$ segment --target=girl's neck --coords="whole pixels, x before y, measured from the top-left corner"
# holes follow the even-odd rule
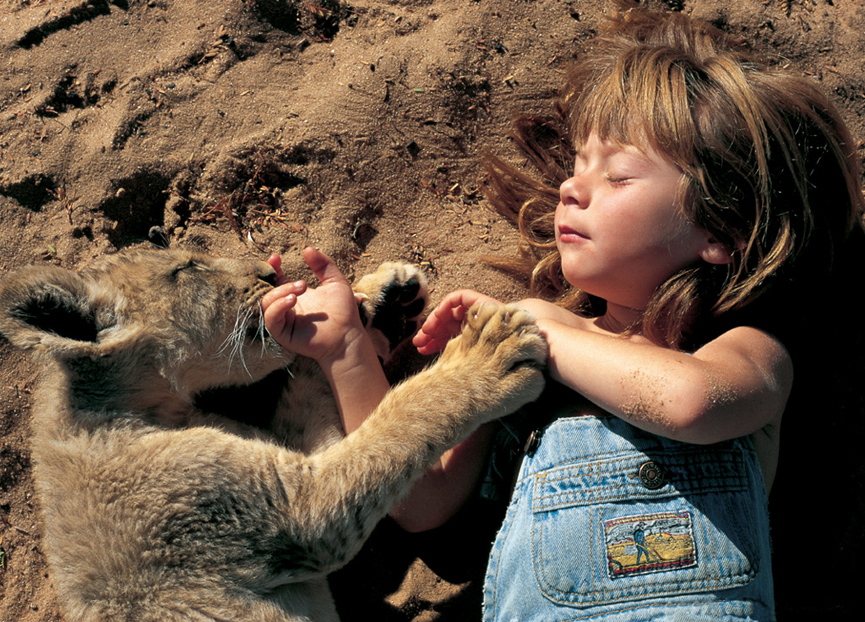
[[[606,310],[604,314],[595,319],[596,326],[604,331],[614,334],[621,334],[635,327],[640,321],[644,311],[607,302]]]

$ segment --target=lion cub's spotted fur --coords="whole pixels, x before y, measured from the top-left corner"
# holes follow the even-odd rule
[[[264,263],[221,259],[180,251],[139,251],[117,254],[80,274],[53,267],[27,267],[7,277],[0,288],[0,331],[16,346],[34,351],[46,365],[33,414],[34,471],[44,520],[44,546],[66,621],[159,622],[198,620],[241,621],[332,620],[337,618],[324,577],[352,557],[393,502],[443,452],[482,423],[516,409],[539,394],[543,381],[539,369],[546,347],[529,317],[510,308],[483,307],[470,314],[466,328],[434,365],[393,389],[361,428],[344,439],[326,381],[312,362],[286,353],[262,330],[258,300],[273,285],[273,270]],[[409,266],[389,264],[359,283],[363,312],[383,354],[413,331],[425,294],[419,273]],[[202,399],[216,388],[260,381],[289,365],[291,375],[272,413],[253,397],[228,417],[203,410]]]

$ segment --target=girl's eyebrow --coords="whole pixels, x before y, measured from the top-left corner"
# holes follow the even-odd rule
[[[609,161],[614,159],[618,160],[617,164],[623,164],[630,167],[635,166],[641,169],[651,169],[656,167],[656,163],[642,152],[635,149],[620,149],[610,153],[606,156]]]
[[[603,141],[593,152],[593,154],[607,161],[608,165],[614,159],[625,160],[614,163],[627,166],[631,168],[639,169],[635,172],[649,171],[658,167],[658,161],[644,149],[633,144],[621,143],[614,141]],[[579,162],[586,162],[588,158],[585,152],[585,143],[575,145],[574,166]]]
[[[651,163],[651,159],[644,149],[632,144],[614,142],[616,141],[602,141],[599,150],[601,156],[608,157],[618,154],[624,154],[636,157]],[[585,143],[574,144],[574,152],[576,157],[584,157]]]

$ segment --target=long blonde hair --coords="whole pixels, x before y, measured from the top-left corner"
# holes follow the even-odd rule
[[[574,311],[598,312],[601,302],[569,287],[562,277],[554,238],[553,215],[558,199],[557,186],[567,178],[574,147],[594,132],[603,140],[651,148],[684,171],[678,199],[685,216],[726,247],[734,261],[721,267],[700,262],[675,274],[657,289],[636,329],[659,345],[682,348],[702,339],[712,321],[755,306],[771,290],[787,301],[792,295],[792,279],[817,274],[831,267],[838,249],[853,228],[861,225],[863,199],[852,139],[838,112],[811,81],[774,69],[755,59],[719,30],[679,13],[661,13],[622,7],[612,16],[608,28],[593,44],[592,51],[575,64],[557,105],[558,115],[548,118],[518,117],[515,127],[516,142],[530,157],[541,175],[528,174],[492,156],[486,159],[488,198],[499,210],[515,219],[532,259],[531,278],[533,293],[559,296],[563,304]],[[510,267],[527,268],[528,263],[509,263]]]

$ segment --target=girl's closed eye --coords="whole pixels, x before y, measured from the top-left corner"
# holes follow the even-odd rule
[[[633,179],[629,175],[614,174],[606,173],[605,176],[606,181],[610,184],[614,186],[621,186],[625,185]]]

